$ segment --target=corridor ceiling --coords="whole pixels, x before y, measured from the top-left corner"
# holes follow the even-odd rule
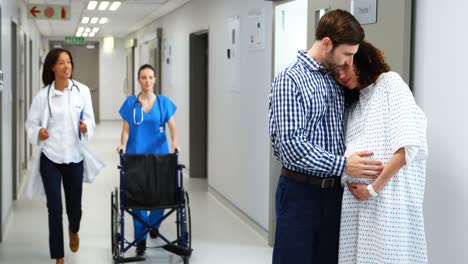
[[[70,5],[71,9],[71,19],[66,21],[54,20],[48,20],[34,19],[37,25],[39,30],[43,36],[51,38],[55,37],[74,36],[78,27],[99,27],[100,29],[94,38],[101,38],[105,36],[124,37],[130,33],[148,24],[152,21],[169,13],[191,0],[121,0],[122,4],[116,11],[109,11],[87,10],[88,0],[21,0],[28,4],[33,4]],[[89,17],[106,17],[110,20],[105,24],[82,24],[80,19],[84,16]]]

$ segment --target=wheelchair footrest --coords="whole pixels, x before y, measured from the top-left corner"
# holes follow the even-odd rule
[[[147,259],[144,257],[129,257],[127,258],[119,256],[120,257],[114,257],[114,260],[117,260],[118,263],[126,263],[133,262],[144,261]]]
[[[193,249],[189,249],[173,244],[167,244],[163,246],[162,247],[162,248],[170,252],[179,256],[183,256],[188,257],[186,256],[191,256],[192,250]]]

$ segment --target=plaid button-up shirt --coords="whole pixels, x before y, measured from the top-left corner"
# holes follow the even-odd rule
[[[284,70],[274,79],[269,99],[269,132],[274,154],[286,168],[292,170],[306,174],[322,177],[342,176],[347,159],[343,155],[345,148],[344,144],[345,114],[343,90],[334,80],[332,75],[324,69],[320,63],[306,55],[305,51],[299,51],[296,62]]]

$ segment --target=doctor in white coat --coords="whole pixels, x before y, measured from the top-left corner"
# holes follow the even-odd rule
[[[31,144],[38,145],[30,179],[27,186],[26,194],[29,198],[36,194],[45,194],[47,200],[49,231],[49,245],[51,258],[56,260],[56,263],[64,263],[64,252],[61,187],[63,182],[66,205],[66,212],[68,217],[69,245],[72,252],[77,252],[79,245],[79,239],[78,234],[82,212],[81,207],[83,180],[88,182],[92,181],[95,174],[86,166],[100,164],[92,155],[82,143],[89,140],[93,134],[95,123],[89,87],[72,79],[73,61],[69,51],[62,49],[53,49],[47,54],[42,75],[44,86],[33,99],[26,123],[26,127],[28,138]]]

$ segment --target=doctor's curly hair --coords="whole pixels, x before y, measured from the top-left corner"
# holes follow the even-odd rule
[[[73,59],[71,54],[68,50],[60,48],[57,48],[50,50],[45,59],[45,61],[43,66],[42,79],[45,88],[45,86],[47,86],[52,83],[55,79],[55,75],[53,71],[52,72],[52,67],[56,64],[60,55],[60,54],[64,52],[68,54],[72,67],[72,72],[74,68],[74,66]]]

